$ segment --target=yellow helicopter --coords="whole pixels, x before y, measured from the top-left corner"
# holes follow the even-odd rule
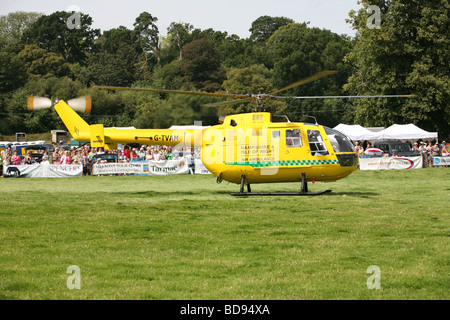
[[[269,94],[248,95],[221,93],[213,93],[140,88],[129,88],[105,86],[92,87],[99,89],[143,91],[229,97],[240,99],[252,100],[256,102],[255,112],[229,115],[218,119],[220,124],[202,129],[150,129],[104,128],[102,124],[89,125],[70,107],[62,100],[55,105],[55,109],[74,139],[80,142],[90,142],[91,147],[103,147],[107,149],[116,149],[118,143],[123,144],[137,143],[144,145],[164,145],[178,147],[201,147],[202,162],[209,171],[217,177],[217,182],[228,181],[240,185],[240,192],[231,194],[237,196],[260,195],[320,195],[331,191],[308,192],[308,182],[332,182],[350,175],[358,166],[358,156],[350,139],[336,130],[314,123],[291,123],[288,118],[286,122],[273,122],[271,113],[262,111],[264,101],[272,99],[337,98],[355,98],[359,96],[284,97],[274,95],[284,90],[313,81],[338,71],[323,71]],[[301,182],[301,192],[251,193],[251,184],[260,183],[279,183],[282,182]],[[408,95],[375,96],[378,97],[408,97]],[[77,106],[77,111],[83,110],[84,106]],[[246,185],[247,192],[243,191]]]

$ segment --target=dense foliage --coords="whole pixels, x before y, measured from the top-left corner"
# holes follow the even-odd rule
[[[280,95],[298,96],[388,94],[414,94],[415,98],[375,99],[318,99],[274,101],[267,104],[267,109],[275,113],[287,114],[292,121],[303,121],[302,115],[315,116],[323,125],[334,126],[340,123],[356,123],[368,126],[386,126],[396,123],[413,123],[446,136],[449,132],[449,73],[448,0],[431,1],[387,0],[369,1],[363,0],[359,12],[351,11],[349,21],[357,31],[355,39],[281,17],[263,16],[254,21],[249,30],[251,34],[248,39],[211,29],[201,30],[188,23],[172,23],[163,38],[157,26],[158,19],[147,12],[140,13],[131,29],[121,26],[102,32],[92,27],[92,17],[81,12],[78,28],[69,28],[67,22],[73,13],[56,12],[47,16],[33,12],[16,12],[0,17],[0,134],[45,132],[54,129],[64,129],[63,124],[52,110],[26,111],[27,95],[36,95],[67,100],[82,95],[90,95],[93,100],[92,115],[81,115],[90,123],[102,123],[106,126],[166,127],[175,124],[193,124],[194,120],[201,120],[206,124],[215,124],[218,114],[252,111],[252,103],[238,103],[212,108],[206,105],[223,100],[200,96],[173,95],[123,91],[110,92],[90,88],[94,85],[133,86],[192,91],[243,93],[269,93],[323,70],[339,70],[339,73],[302,86],[283,91]],[[371,3],[381,7],[381,27],[376,29],[369,28],[366,22],[371,14],[367,9]]]

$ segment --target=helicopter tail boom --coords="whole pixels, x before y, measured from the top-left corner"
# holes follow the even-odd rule
[[[87,123],[71,108],[62,100],[55,105],[55,109],[63,122],[74,139],[78,141],[85,142],[90,141],[90,127],[88,123]]]
[[[92,147],[103,147],[107,149],[113,149],[117,148],[117,144],[136,143],[148,145],[162,145],[188,147],[201,147],[202,143],[202,129],[141,129],[119,128],[106,128],[101,124],[96,124],[90,125],[81,118],[68,104],[62,100],[55,105],[55,109],[70,133],[74,139],[80,142],[90,142]]]

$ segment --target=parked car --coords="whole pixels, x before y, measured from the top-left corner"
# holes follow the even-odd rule
[[[89,161],[86,166],[86,175],[92,175],[92,169],[94,164],[99,162],[102,163],[112,163],[110,162],[117,163],[118,161],[118,155],[109,153],[108,154],[104,153],[106,154],[97,154],[92,157]]]
[[[383,152],[389,155],[389,156],[393,156],[394,154],[397,156],[406,157],[417,156],[420,154],[412,152],[410,146],[407,142],[397,141],[377,141],[374,143],[374,147],[383,150]]]

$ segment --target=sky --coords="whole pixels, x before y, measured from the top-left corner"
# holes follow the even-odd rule
[[[241,38],[249,38],[251,23],[261,16],[286,17],[300,23],[305,22],[310,22],[309,26],[327,29],[339,34],[355,35],[355,31],[345,21],[348,17],[348,12],[353,9],[360,9],[357,0],[158,0],[124,0],[120,1],[92,0],[12,0],[0,0],[0,15],[6,15],[14,11],[39,12],[47,15],[57,11],[67,11],[78,10],[91,16],[93,20],[92,27],[104,31],[116,28],[122,25],[132,30],[136,18],[142,12],[147,11],[154,17],[158,18],[157,25],[161,36],[165,35],[169,26],[172,22],[182,22],[191,24],[196,28],[204,29],[211,28],[215,30],[237,35]]]

